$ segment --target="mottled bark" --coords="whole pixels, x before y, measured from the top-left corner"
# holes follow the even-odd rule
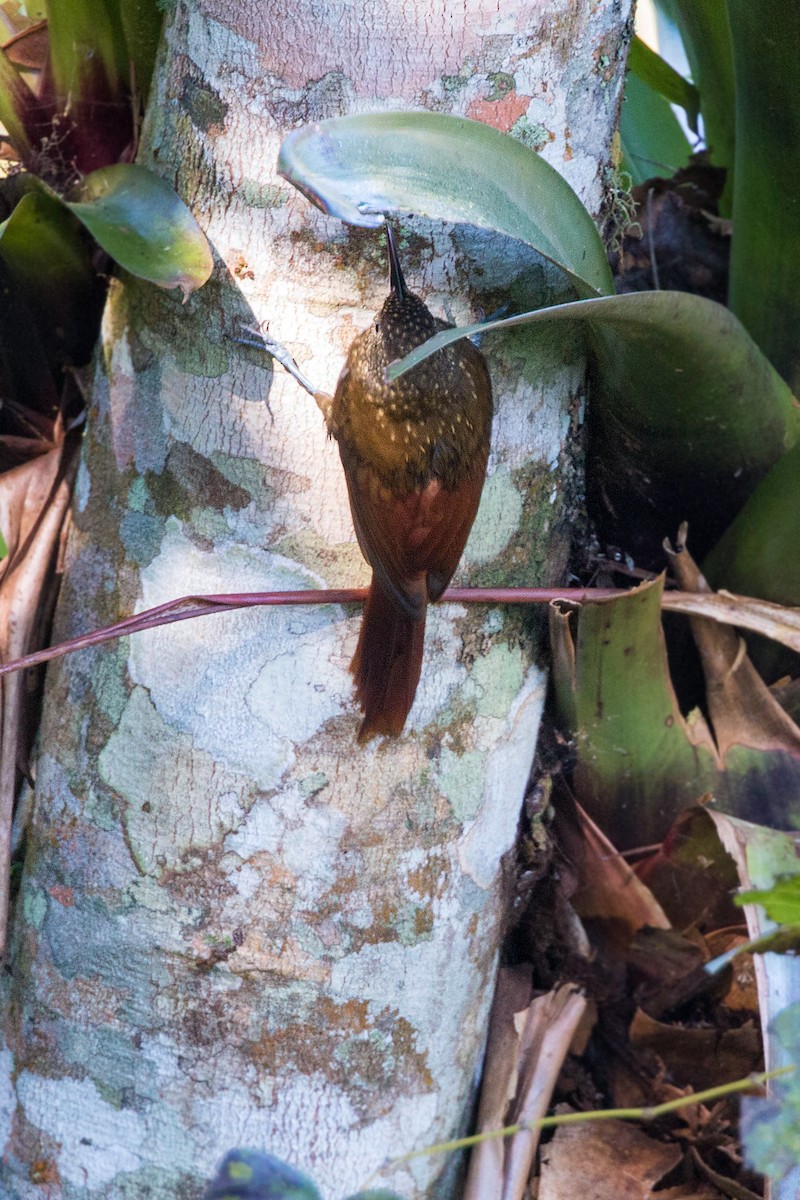
[[[50,671],[37,774],[37,800],[14,930],[15,974],[8,984],[5,1197],[79,1200],[195,1198],[223,1152],[239,1143],[268,1149],[313,1173],[329,1197],[355,1190],[387,1156],[448,1137],[465,1124],[481,1055],[504,909],[503,856],[512,848],[546,685],[530,622],[511,610],[441,606],[429,613],[423,681],[404,736],[360,748],[348,671],[360,614],[334,608],[243,612],[175,625],[63,661]],[[62,637],[187,592],[336,586],[367,581],[352,530],[340,466],[315,405],[284,373],[229,341],[240,322],[267,321],[319,386],[332,389],[349,342],[384,300],[387,268],[380,239],[325,218],[279,180],[273,171],[281,138],[298,123],[371,108],[425,107],[478,117],[535,144],[568,178],[592,211],[599,212],[620,83],[619,60],[629,0],[523,2],[512,10],[477,0],[459,6],[298,0],[289,5],[183,0],[171,16],[141,157],[176,184],[208,232],[219,261],[212,282],[188,303],[127,280],[113,284],[96,371],[58,631]],[[539,339],[535,355],[511,337],[485,345],[498,405],[487,486],[459,579],[484,583],[555,583],[562,575],[577,510],[584,361]],[[439,313],[459,322],[507,294],[520,267],[506,244],[415,220],[404,259],[409,283]],[[389,1181],[409,1196],[451,1194],[440,1159],[422,1159]]]

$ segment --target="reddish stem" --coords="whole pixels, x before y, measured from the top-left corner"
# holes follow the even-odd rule
[[[367,588],[345,589],[185,596],[144,611],[114,624],[68,640],[55,646],[29,654],[0,666],[0,676],[38,665],[67,654],[161,625],[246,607],[361,603],[366,598]],[[558,599],[578,603],[593,600],[612,598],[623,593],[624,589],[600,588],[452,588],[445,592],[441,602],[462,603],[515,604],[548,603]]]

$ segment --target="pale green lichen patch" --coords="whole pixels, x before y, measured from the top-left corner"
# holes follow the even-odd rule
[[[289,190],[288,185],[281,186],[271,183],[262,183],[256,180],[244,179],[237,189],[240,196],[247,205],[252,208],[274,208],[283,206],[288,202]]]
[[[180,734],[166,725],[143,688],[134,688],[117,729],[99,756],[98,767],[102,780],[126,800],[123,819],[132,855],[141,871],[158,876],[168,870],[179,870],[194,866],[193,855],[219,843],[224,836],[239,824],[250,798],[240,776],[226,771],[210,755],[194,748],[191,738]]]
[[[538,152],[545,148],[549,143],[555,140],[555,136],[553,132],[541,124],[531,122],[527,116],[521,115],[512,126],[511,134],[530,148]]]
[[[136,476],[128,489],[128,507],[131,512],[142,513],[146,511],[146,507],[150,498],[145,477],[143,476]]]
[[[474,690],[479,715],[506,719],[509,708],[521,689],[526,665],[526,660],[521,647],[511,647],[500,642],[492,646],[487,656],[476,659],[466,690]]]
[[[17,1082],[17,1096],[22,1111],[32,1126],[52,1138],[59,1149],[57,1164],[61,1179],[70,1186],[70,1195],[99,1195],[124,1174],[136,1171],[141,1165],[140,1146],[147,1145],[155,1157],[171,1164],[171,1173],[192,1170],[197,1151],[190,1135],[183,1130],[174,1110],[164,1103],[152,1103],[143,1114],[130,1107],[118,1108],[104,1101],[91,1079],[47,1078],[24,1069]]]
[[[465,562],[480,565],[489,562],[501,554],[517,530],[522,516],[523,498],[514,483],[511,473],[507,467],[503,466],[488,477],[484,486],[479,514],[471,533],[464,554]]]
[[[133,679],[148,688],[154,705],[169,725],[191,736],[193,747],[205,750],[218,762],[247,773],[259,788],[273,788],[295,756],[297,744],[341,712],[342,698],[351,689],[340,645],[345,633],[340,611],[330,606],[310,606],[254,608],[151,630],[131,641],[129,670]],[[170,519],[160,553],[142,573],[142,609],[185,594],[303,590],[320,583],[296,563],[225,539],[203,548],[195,544],[178,522]],[[338,672],[330,663],[342,663]]]
[[[481,750],[468,750],[460,755],[443,746],[440,756],[438,782],[443,793],[451,803],[455,817],[462,822],[473,819],[479,810],[483,794],[486,752]]]
[[[94,1076],[103,1099],[117,1108],[124,1103],[125,1096],[134,1092],[139,1097],[156,1102],[160,1094],[160,1082],[155,1064],[141,1053],[141,1048],[135,1046],[129,1035],[108,1026],[91,1025],[87,1027],[63,1021],[54,1033],[64,1062],[84,1069],[87,1062],[91,1062]]]
[[[326,587],[337,588],[368,586],[371,573],[356,542],[332,545],[312,529],[307,529],[283,539],[274,546],[275,551],[302,564],[309,569],[318,573],[325,581]]]
[[[514,90],[515,86],[515,80],[512,74],[505,72],[493,72],[486,76],[491,88],[486,98],[491,101],[499,100]]]
[[[260,505],[271,503],[272,493],[266,484],[267,467],[260,459],[246,457],[234,457],[216,449],[209,456],[216,469],[232,484],[242,489]]]
[[[120,537],[128,558],[142,566],[146,566],[156,557],[160,549],[165,523],[163,518],[139,512],[130,512],[123,516],[119,526]]]
[[[302,794],[306,797],[310,797],[322,791],[328,785],[328,777],[322,772],[316,772],[300,781],[300,789]]]
[[[29,884],[23,891],[23,915],[26,924],[36,930],[40,929],[46,915],[48,904],[47,896],[42,890],[33,884]]]
[[[228,536],[230,532],[230,524],[225,514],[219,512],[216,508],[193,508],[189,514],[188,524],[194,538],[201,542],[213,543]]]

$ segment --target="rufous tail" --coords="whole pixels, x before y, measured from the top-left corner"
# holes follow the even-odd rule
[[[365,715],[358,737],[359,742],[364,743],[377,734],[397,735],[401,732],[414,699],[420,675],[423,653],[425,622],[424,609],[420,619],[413,620],[399,610],[384,589],[373,577],[364,610],[358,643],[350,668],[355,678],[356,695]]]

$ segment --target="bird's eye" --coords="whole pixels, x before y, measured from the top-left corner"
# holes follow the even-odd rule
[[[378,321],[375,325],[375,330],[376,332],[380,332],[380,324]]]

